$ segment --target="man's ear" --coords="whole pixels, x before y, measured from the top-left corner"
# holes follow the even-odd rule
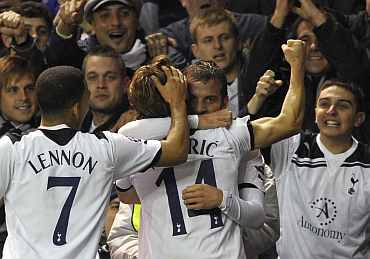
[[[355,120],[354,125],[356,127],[360,127],[365,120],[366,118],[366,116],[364,112],[357,112],[355,116]]]
[[[228,105],[229,101],[228,96],[225,96],[223,99],[223,103],[222,107],[223,109],[228,107]]]
[[[131,81],[131,80],[126,74],[122,80],[122,85],[124,94],[127,94],[129,85],[130,85]]]
[[[197,44],[193,43],[191,46],[193,55],[194,55],[194,57],[199,59],[199,54],[198,56],[199,52],[198,54],[199,50]]]

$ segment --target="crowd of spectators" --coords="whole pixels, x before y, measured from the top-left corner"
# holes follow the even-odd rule
[[[307,163],[299,158],[321,159],[340,161],[335,166],[328,163],[326,174],[340,174],[338,167],[343,163],[360,163],[361,170],[369,167],[370,155],[370,20],[370,0],[173,0],[169,1],[153,0],[0,0],[0,137],[15,129],[26,133],[39,126],[40,121],[34,83],[41,72],[54,66],[67,65],[81,69],[87,87],[90,93],[89,110],[80,129],[84,132],[97,133],[104,131],[116,132],[128,122],[153,116],[143,116],[143,112],[135,109],[129,87],[135,73],[141,67],[158,62],[170,64],[179,69],[185,69],[200,60],[208,61],[224,71],[227,87],[227,104],[213,111],[198,107],[195,113],[198,129],[229,126],[235,118],[248,116],[252,119],[279,116],[290,86],[296,79],[281,47],[289,39],[303,40],[305,53],[304,68],[305,111],[300,136],[261,150],[265,161],[258,166],[266,167],[260,190],[265,193],[263,204],[265,221],[256,227],[242,229],[247,258],[276,259],[278,254],[283,258],[350,258],[370,258],[370,182],[360,173],[351,173],[349,184],[316,175],[319,162],[310,164],[310,168],[315,174],[310,178],[301,171],[303,178],[287,176],[291,166],[288,160],[300,165]],[[119,204],[115,186],[112,182],[112,195],[107,210],[106,222],[96,258],[139,258],[140,204]],[[323,191],[336,184],[329,193],[334,195],[341,188],[347,190],[356,215],[346,212],[347,221],[341,219],[336,221],[346,225],[358,225],[354,232],[350,227],[342,231],[349,238],[332,245],[325,240],[321,244],[319,230],[335,231],[329,227],[316,228],[302,211],[302,222],[287,213],[300,213],[299,205],[330,194],[320,194],[319,186]],[[328,124],[346,132],[330,145],[336,147],[336,153],[316,139],[317,134],[323,135]],[[7,235],[6,230],[4,199],[0,199],[0,256]],[[326,122],[319,116],[325,100],[332,110],[326,112],[331,116]],[[331,154],[345,153],[353,146],[359,156],[347,155],[341,160]],[[307,182],[309,195],[300,197],[301,192],[292,186],[305,185],[304,178]],[[339,103],[330,103],[330,90],[336,88]],[[353,102],[340,104],[342,89]],[[353,110],[349,119],[342,114],[349,104]],[[303,234],[289,226],[288,219],[292,225],[302,224]],[[337,203],[347,207],[340,210],[351,210],[341,197]],[[357,202],[352,194],[355,190],[362,193]],[[188,103],[192,104],[196,98],[190,94]],[[289,242],[299,242],[297,246],[289,248]],[[216,101],[209,96],[207,106]],[[320,219],[321,213],[317,210],[316,217]],[[321,211],[326,216],[333,212]],[[311,206],[321,206],[318,201]],[[359,184],[354,179],[363,179]],[[148,92],[148,102],[152,101]],[[316,239],[314,244],[308,239]]]

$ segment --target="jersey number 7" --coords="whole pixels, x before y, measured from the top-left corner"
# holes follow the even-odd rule
[[[66,236],[71,209],[77,190],[81,177],[49,177],[48,180],[47,190],[48,190],[54,187],[72,187],[72,188],[68,196],[62,209],[53,234],[53,243],[57,246],[61,246],[66,244]]]
[[[169,206],[171,218],[173,226],[173,236],[188,234],[187,233],[181,208],[181,207],[176,180],[173,168],[167,168],[162,171],[157,180],[155,184],[159,187],[163,181],[165,185]],[[198,184],[204,183],[212,186],[217,187],[216,182],[213,163],[211,159],[209,159],[201,162],[200,166],[195,183]],[[206,214],[210,214],[211,229],[223,226],[221,214],[221,210],[218,208],[214,209],[208,210],[188,210],[188,216],[193,217]]]

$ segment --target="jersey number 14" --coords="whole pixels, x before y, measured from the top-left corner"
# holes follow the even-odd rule
[[[162,171],[157,180],[155,184],[159,187],[163,181],[165,185],[169,206],[171,219],[173,226],[173,236],[182,235],[187,234],[180,202],[176,180],[173,168],[167,168]],[[216,182],[213,163],[211,159],[202,161],[199,169],[195,183],[198,184],[204,183],[212,186],[217,187]],[[188,216],[193,217],[206,214],[209,214],[211,223],[211,229],[223,226],[221,211],[218,207],[217,209],[203,210],[188,210]]]

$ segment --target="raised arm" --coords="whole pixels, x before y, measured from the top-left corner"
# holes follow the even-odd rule
[[[188,152],[189,142],[189,134],[187,118],[186,103],[186,97],[187,85],[185,77],[178,69],[171,67],[161,66],[166,75],[167,81],[163,86],[158,78],[153,77],[156,83],[156,86],[165,101],[169,104],[171,112],[171,127],[166,139],[161,141],[161,155],[159,160],[155,166],[167,167],[168,166],[173,166],[186,161]]]
[[[265,147],[280,140],[288,137],[296,133],[300,130],[303,121],[304,113],[305,94],[304,91],[304,61],[305,55],[304,46],[304,42],[299,40],[288,40],[287,44],[281,45],[287,62],[291,65],[291,73],[289,89],[286,96],[280,113],[277,117],[271,118],[262,118],[251,122],[253,129],[255,144],[255,148]]]

